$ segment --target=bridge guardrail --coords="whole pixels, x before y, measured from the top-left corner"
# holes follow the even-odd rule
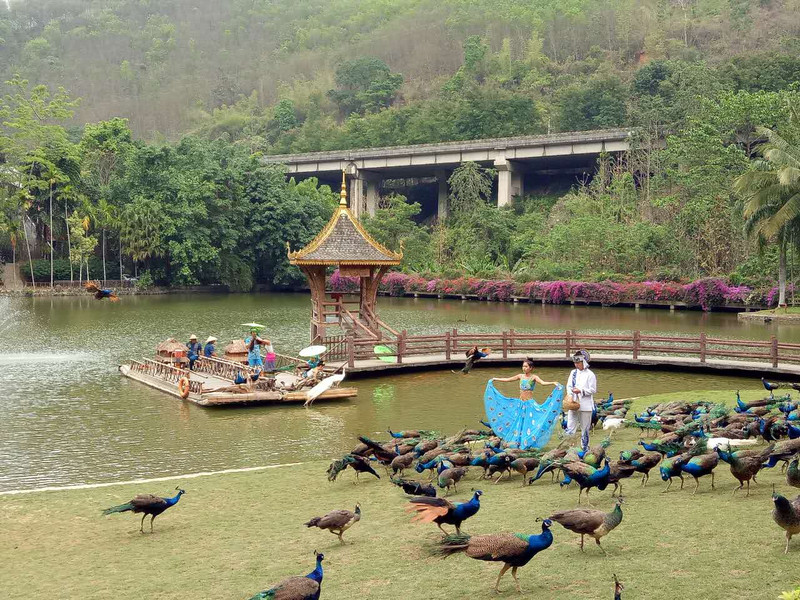
[[[373,340],[356,338],[352,335],[320,339],[318,343],[329,344],[328,360],[346,360],[351,367],[358,361],[378,358],[374,351],[376,344],[393,348],[398,364],[408,357],[428,355],[444,355],[445,359],[461,358],[471,346],[492,347],[494,354],[507,358],[511,355],[528,354],[532,355],[559,352],[567,358],[580,348],[595,354],[611,353],[628,354],[633,358],[663,356],[697,358],[701,364],[712,358],[762,362],[776,368],[780,363],[800,364],[800,344],[782,343],[774,336],[767,340],[745,340],[710,337],[703,333],[696,336],[671,336],[642,334],[639,330],[624,334],[601,335],[568,330],[556,333],[521,333],[511,330],[495,333],[468,333],[454,329],[443,334],[410,336],[404,329],[396,338]]]

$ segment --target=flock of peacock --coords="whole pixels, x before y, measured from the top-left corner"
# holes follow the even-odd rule
[[[493,589],[497,592],[503,575],[509,570],[519,593],[523,593],[516,571],[552,545],[554,523],[580,536],[580,551],[587,536],[605,553],[600,540],[623,523],[622,481],[641,473],[641,486],[647,485],[650,472],[657,467],[668,493],[674,479],[694,478],[696,494],[702,478],[709,476],[713,490],[715,471],[721,461],[728,464],[731,474],[739,483],[733,495],[746,487],[745,496],[761,470],[782,465],[788,486],[800,489],[800,406],[789,397],[774,398],[775,384],[764,382],[771,396],[746,404],[737,397],[736,408],[705,402],[676,402],[654,405],[628,419],[629,401],[609,399],[599,406],[595,418],[596,428],[636,427],[652,435],[639,440],[638,447],[621,451],[616,459],[607,454],[612,434],[589,448],[571,447],[569,437],[548,452],[510,449],[489,429],[464,430],[448,438],[429,431],[390,431],[388,441],[381,442],[362,436],[353,450],[330,464],[326,476],[332,483],[348,469],[354,471],[354,484],[362,474],[379,480],[383,470],[390,482],[408,494],[406,508],[413,522],[434,523],[443,534],[430,553],[444,557],[460,553],[477,560],[496,562],[502,565]],[[533,534],[503,533],[470,536],[461,527],[480,512],[482,491],[476,489],[468,501],[455,504],[446,498],[471,471],[491,485],[519,473],[523,487],[531,485],[547,474],[562,487],[575,483],[579,490],[578,507],[539,516],[541,531]],[[288,578],[250,599],[315,600],[321,596],[323,554],[316,553],[316,567],[308,575]],[[785,532],[787,554],[792,536],[800,533],[800,495],[791,500],[773,490],[772,520]],[[310,519],[304,526],[330,531],[344,544],[344,533],[361,521],[361,507],[358,503],[353,510],[338,510]],[[184,491],[180,489],[175,497],[138,496],[126,504],[105,510],[105,514],[129,511],[143,514],[141,532],[148,513],[152,519],[177,503]],[[610,513],[580,505],[594,487],[602,492],[612,485],[616,503]],[[624,587],[614,574],[614,599],[620,599]],[[754,448],[762,439],[767,445]],[[408,471],[422,477],[407,477]]]

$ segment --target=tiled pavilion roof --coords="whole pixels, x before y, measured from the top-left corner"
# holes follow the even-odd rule
[[[288,255],[291,265],[398,265],[402,258],[402,254],[391,251],[372,238],[347,206],[344,174],[339,204],[330,221],[307,246],[295,252],[289,251]]]

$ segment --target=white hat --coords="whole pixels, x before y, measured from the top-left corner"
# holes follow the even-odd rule
[[[212,336],[206,340],[206,344],[217,341],[217,338]]]
[[[189,339],[192,340],[196,340],[197,338],[198,337],[194,334],[192,334]]]

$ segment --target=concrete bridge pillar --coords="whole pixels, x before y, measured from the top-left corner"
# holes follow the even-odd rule
[[[436,171],[436,175],[438,186],[438,192],[437,215],[438,219],[442,221],[446,219],[449,213],[449,187],[448,183],[449,175],[448,171],[441,169]]]
[[[523,183],[523,174],[519,166],[515,162],[508,160],[504,157],[500,157],[494,160],[494,167],[498,173],[498,201],[497,206],[501,207],[509,205],[514,196],[521,196],[524,194]]]
[[[375,173],[359,170],[351,163],[346,170],[349,177],[348,195],[349,205],[351,210],[358,219],[364,214],[374,215],[377,208],[380,194],[380,186],[382,182],[382,177]]]
[[[377,208],[380,195],[380,186],[382,182],[382,178],[377,174],[361,171],[360,175],[363,180],[362,188],[364,195],[366,212],[371,216],[374,216]]]

